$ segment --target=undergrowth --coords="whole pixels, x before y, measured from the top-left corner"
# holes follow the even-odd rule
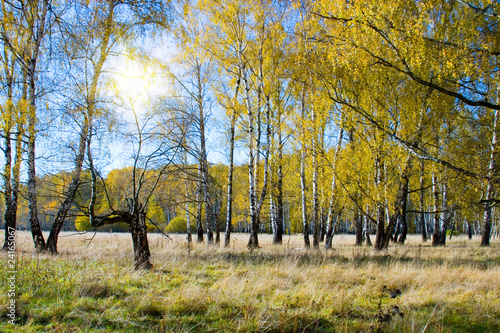
[[[17,297],[17,323],[14,327],[6,321],[8,299],[6,291],[7,270],[3,265],[0,275],[2,290],[0,298],[1,332],[261,332],[500,332],[500,243],[493,239],[491,248],[482,248],[460,237],[454,237],[447,247],[431,248],[428,243],[421,244],[416,236],[411,237],[407,246],[391,246],[388,251],[376,252],[369,248],[352,246],[354,239],[349,236],[337,236],[333,251],[301,250],[301,238],[293,236],[279,246],[272,246],[270,236],[261,236],[261,248],[250,253],[245,247],[246,235],[234,235],[232,246],[228,250],[196,243],[189,253],[182,235],[171,241],[154,234],[149,235],[155,270],[134,272],[129,234],[98,234],[89,245],[91,235],[62,237],[59,247],[63,251],[58,257],[33,253],[29,233],[18,233],[18,264],[16,277]],[[6,266],[6,253],[0,256],[1,264]]]

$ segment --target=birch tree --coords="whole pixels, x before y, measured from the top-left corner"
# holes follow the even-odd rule
[[[494,73],[498,59],[497,44],[495,38],[498,19],[497,15],[498,5],[485,2],[472,3],[464,1],[449,2],[438,0],[424,3],[416,2],[387,2],[380,6],[368,0],[363,2],[350,3],[331,1],[314,2],[310,8],[311,16],[319,23],[316,35],[311,36],[314,40],[334,46],[329,52],[329,61],[339,64],[347,60],[346,52],[353,51],[354,59],[365,63],[352,71],[352,75],[358,75],[357,71],[370,70],[375,73],[394,75],[431,89],[444,100],[451,99],[464,115],[471,113],[489,113],[489,125],[491,132],[494,127],[494,112],[500,108],[496,98],[497,77]],[[488,186],[489,168],[471,169],[465,159],[454,159],[453,155],[431,150],[420,142],[408,141],[404,135],[387,132],[396,141],[415,156],[441,165],[451,171],[459,173],[472,179],[482,179],[485,190]],[[382,130],[381,124],[370,112],[362,113],[366,119]],[[461,119],[449,113],[443,119]],[[343,53],[343,59],[339,62],[335,57]],[[488,205],[485,205],[485,216],[488,216]],[[437,114],[441,111],[433,108],[432,112]],[[488,245],[484,239],[483,245]],[[477,119],[476,115],[470,119]]]
[[[23,138],[26,127],[26,119],[28,107],[27,103],[26,68],[22,66],[24,54],[15,45],[22,42],[24,38],[22,29],[17,29],[14,9],[2,1],[2,19],[0,40],[3,47],[3,51],[0,57],[2,65],[0,77],[4,84],[2,91],[2,98],[4,104],[0,105],[1,115],[1,134],[3,141],[2,149],[5,160],[3,175],[4,184],[3,191],[5,202],[5,241],[2,249],[7,249],[9,232],[17,228],[17,212],[20,182],[20,170],[23,152]]]
[[[69,37],[67,50],[74,63],[78,62],[80,67],[72,69],[73,74],[83,78],[83,82],[76,83],[76,94],[84,97],[78,101],[80,106],[76,108],[81,122],[78,138],[78,146],[74,162],[71,182],[65,192],[63,201],[58,211],[51,229],[47,242],[48,251],[52,254],[57,253],[57,243],[59,234],[72,205],[79,186],[89,133],[93,129],[93,120],[102,115],[99,103],[104,94],[101,90],[103,75],[106,71],[106,64],[118,47],[118,43],[125,43],[127,38],[132,36],[134,26],[154,23],[162,25],[166,24],[166,16],[162,7],[166,5],[163,1],[151,1],[147,3],[143,1],[133,1],[126,3],[115,0],[104,1],[75,2],[74,15],[66,18],[70,27],[65,33]],[[124,21],[120,15],[129,15],[130,21]],[[150,17],[154,12],[154,20]],[[83,71],[83,76],[77,71]]]

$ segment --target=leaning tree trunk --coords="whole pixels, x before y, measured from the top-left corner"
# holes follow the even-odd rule
[[[153,267],[149,260],[150,258],[150,253],[147,235],[146,217],[146,213],[142,210],[137,213],[133,214],[130,225],[130,231],[132,236],[134,253],[134,267],[136,270],[145,269],[152,269]]]
[[[88,118],[86,117],[86,119],[83,125],[80,135],[80,139],[78,153],[75,162],[75,167],[70,185],[65,195],[66,197],[63,203],[59,209],[50,231],[47,241],[47,248],[50,254],[57,254],[57,247],[58,237],[66,219],[66,217],[72,205],[80,183],[80,177],[84,159],[85,157],[86,145],[88,140],[89,122]]]
[[[92,227],[96,229],[105,225],[111,225],[117,223],[125,223],[129,225],[129,229],[132,237],[134,254],[134,268],[137,270],[148,269],[152,269],[153,265],[149,262],[151,257],[147,235],[146,214],[144,208],[141,204],[137,205],[135,203],[129,206],[130,211],[116,211],[104,216],[90,216]],[[94,211],[93,207],[90,211]]]
[[[92,126],[92,122],[96,101],[96,97],[98,93],[98,83],[105,63],[109,54],[109,45],[112,32],[115,4],[109,3],[107,15],[105,23],[105,29],[99,51],[99,60],[95,63],[94,72],[88,92],[86,110],[84,115],[84,119],[80,133],[80,138],[78,152],[75,161],[75,167],[72,179],[68,189],[65,194],[65,199],[59,209],[51,229],[47,243],[47,248],[51,254],[57,254],[57,247],[58,237],[66,219],[68,213],[71,208],[79,186],[80,186],[80,179],[83,162],[85,158],[86,145],[88,140],[89,130]]]

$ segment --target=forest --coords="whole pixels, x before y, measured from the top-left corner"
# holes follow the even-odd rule
[[[500,60],[499,3],[487,0],[378,0],[260,0],[238,1],[216,0],[2,0],[0,35],[0,103],[1,225],[5,233],[2,250],[9,256],[14,249],[17,229],[25,253],[35,253],[37,270],[40,255],[50,268],[76,247],[60,240],[70,234],[102,239],[103,233],[128,232],[132,237],[133,269],[140,274],[163,266],[151,253],[164,248],[163,240],[195,254],[206,244],[202,257],[211,258],[240,244],[242,260],[254,266],[254,252],[267,253],[267,241],[276,248],[304,250],[320,266],[320,257],[342,252],[345,236],[354,248],[335,258],[374,258],[378,265],[388,252],[398,264],[406,259],[397,251],[413,251],[415,244],[430,251],[452,251],[457,243],[471,251],[470,262],[498,271],[499,203]],[[231,331],[309,331],[320,331],[329,325],[311,318],[281,326],[229,326]],[[381,297],[378,310],[377,324],[368,324],[375,331],[385,328]],[[430,307],[426,319],[416,318],[423,332],[435,314]],[[107,283],[104,297],[114,294],[114,286]],[[354,327],[349,312],[346,326]],[[280,252],[280,260],[289,256]],[[179,260],[180,252],[171,255]]]
[[[335,232],[353,232],[358,245],[375,233],[374,247],[382,251],[392,240],[403,244],[408,233],[418,232],[435,245],[442,245],[455,233],[481,234],[481,245],[486,246],[499,232],[496,214],[498,90],[497,3],[395,1],[380,5],[376,3],[267,1],[235,3],[217,1],[181,2],[149,1],[3,1],[2,6],[2,128],[4,220],[5,227],[30,229],[37,249],[56,254],[59,230],[88,230],[104,228],[127,229],[136,223],[138,237],[148,237],[139,230],[180,232],[193,231],[197,241],[219,242],[223,231],[227,247],[232,229],[249,232],[249,247],[257,248],[259,232],[273,233],[274,243],[281,243],[283,233],[303,233],[305,246],[317,248],[322,240],[329,249]],[[210,148],[219,150],[220,161],[210,162]],[[161,42],[168,46],[169,54],[157,50]],[[113,169],[113,161],[119,153],[121,166]],[[47,241],[40,230],[51,230]]]

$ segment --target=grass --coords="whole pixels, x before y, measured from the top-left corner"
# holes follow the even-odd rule
[[[149,235],[154,271],[133,272],[131,239],[129,234],[100,233],[89,244],[90,235],[75,235],[63,233],[58,246],[62,253],[58,256],[38,255],[33,252],[32,241],[28,233],[18,232],[18,265],[16,278],[18,322],[15,328],[7,322],[7,253],[0,254],[1,268],[0,322],[0,331],[9,332],[291,332],[500,332],[500,242],[495,238],[489,248],[478,247],[478,239],[469,242],[465,237],[454,237],[446,247],[431,248],[429,242],[422,244],[418,236],[411,236],[406,246],[391,246],[387,251],[377,252],[365,247],[355,247],[353,236],[335,236],[334,250],[328,252],[301,249],[303,242],[300,236],[286,237],[282,246],[273,246],[269,235],[260,235],[261,248],[252,252],[246,250],[247,235],[235,234],[228,250],[196,244],[188,255],[185,236],[174,236],[172,241],[156,234]],[[401,289],[401,296],[391,300],[382,290],[384,286]],[[391,308],[398,307],[405,316],[391,315]]]

